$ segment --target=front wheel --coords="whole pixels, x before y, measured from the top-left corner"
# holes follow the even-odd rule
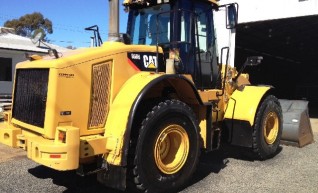
[[[280,140],[282,133],[282,123],[283,119],[281,106],[277,98],[272,95],[268,95],[262,102],[257,112],[253,129],[253,150],[257,158],[263,160],[272,157],[277,153],[280,142]]]
[[[185,184],[195,170],[199,158],[199,134],[198,125],[193,112],[190,107],[182,102],[175,100],[168,100],[157,105],[148,113],[141,126],[134,157],[133,178],[135,189],[141,192],[174,192]]]

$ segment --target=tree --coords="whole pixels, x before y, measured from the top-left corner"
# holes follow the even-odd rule
[[[13,28],[15,29],[17,34],[26,37],[34,37],[37,33],[42,32],[43,34],[42,38],[46,38],[46,34],[52,34],[53,32],[52,23],[49,19],[45,18],[42,14],[38,12],[34,12],[34,13],[25,15],[20,17],[19,19],[14,19],[6,21],[4,24],[5,27]]]

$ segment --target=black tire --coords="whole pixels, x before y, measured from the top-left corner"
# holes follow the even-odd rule
[[[128,174],[133,181],[133,187],[129,186],[130,191],[145,192],[174,192],[181,188],[189,179],[195,170],[199,159],[199,128],[194,114],[191,108],[184,103],[177,100],[168,100],[153,107],[142,122],[136,146],[133,162],[133,167],[129,168],[133,171],[128,171]],[[179,152],[178,155],[174,153]]]
[[[270,158],[276,155],[278,150],[282,133],[282,125],[283,121],[282,110],[279,102],[277,98],[272,95],[268,95],[261,103],[260,107],[258,108],[253,129],[253,150],[255,154],[256,158],[262,160]]]

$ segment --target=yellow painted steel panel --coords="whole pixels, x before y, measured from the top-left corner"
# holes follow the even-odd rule
[[[79,136],[79,129],[75,127],[67,126],[63,127],[58,127],[55,136],[55,140],[46,139],[41,136],[35,136],[27,138],[27,156],[36,162],[51,168],[62,171],[69,170],[73,170],[79,168],[79,143],[80,145]],[[64,143],[58,141],[58,130],[66,132],[66,142]],[[60,155],[60,158],[55,156]]]
[[[112,149],[106,158],[108,162],[114,165],[120,165],[121,163],[122,153],[123,155],[122,149],[124,141],[124,137],[126,130],[130,112],[134,102],[141,91],[148,83],[164,74],[158,74],[147,72],[140,72],[129,79],[123,86],[120,91],[111,105],[109,114],[107,119],[105,133],[105,138],[113,138],[113,140],[117,141],[115,149],[114,150],[113,143],[106,143],[106,149]]]
[[[226,108],[224,118],[248,121],[252,127],[254,123],[254,121],[255,115],[260,102],[263,96],[270,88],[271,87],[265,86],[245,86],[245,87],[242,91],[238,90],[234,91],[230,98],[229,102]]]

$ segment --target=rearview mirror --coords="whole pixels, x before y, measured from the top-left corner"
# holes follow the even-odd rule
[[[233,79],[234,83],[236,81],[241,74],[247,65],[248,66],[256,66],[260,64],[263,58],[262,56],[251,56],[247,57],[247,58],[245,62],[241,68],[238,72],[236,76]]]
[[[226,14],[227,18],[226,19],[226,28],[229,29],[234,29],[236,26],[238,22],[238,4],[231,4],[226,7],[227,16]]]

